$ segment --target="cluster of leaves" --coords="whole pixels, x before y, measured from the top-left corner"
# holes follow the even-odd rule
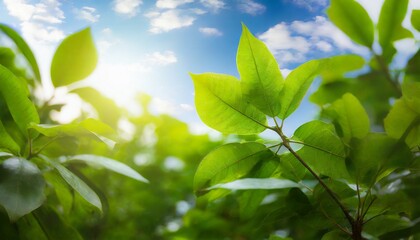
[[[13,47],[0,47],[0,104],[1,108],[0,123],[0,204],[4,209],[10,220],[17,227],[20,238],[31,238],[35,232],[39,238],[58,239],[62,235],[72,239],[80,239],[78,232],[68,225],[59,214],[68,211],[72,206],[72,200],[77,196],[93,206],[100,212],[103,207],[103,201],[93,189],[89,180],[77,169],[78,165],[89,165],[102,167],[140,181],[147,182],[140,174],[122,162],[92,153],[98,152],[108,156],[117,140],[116,131],[116,120],[104,117],[106,123],[94,118],[81,119],[68,124],[59,124],[50,117],[51,111],[59,111],[63,105],[54,103],[54,97],[46,100],[34,93],[43,88],[39,68],[32,52],[23,39],[10,27],[0,24],[2,35]],[[65,38],[55,52],[51,67],[51,79],[54,87],[71,87],[75,83],[87,77],[95,68],[98,58],[89,27]],[[89,96],[99,93],[91,88],[77,88],[72,91],[89,103]],[[31,70],[30,73],[16,65],[16,53],[23,56]],[[1,224],[6,229],[10,224]]]
[[[258,134],[266,130],[275,132],[279,138],[278,143],[260,141],[244,141],[223,145],[209,153],[200,164],[194,177],[194,190],[198,198],[198,206],[211,208],[233,191],[239,206],[240,218],[245,219],[252,218],[254,224],[266,228],[266,237],[271,234],[270,239],[417,239],[420,235],[418,197],[419,186],[420,126],[420,51],[411,57],[404,69],[393,69],[392,60],[397,53],[393,42],[406,38],[413,38],[413,33],[401,26],[403,20],[407,13],[408,0],[385,0],[376,27],[363,7],[353,0],[332,0],[327,13],[332,22],[356,43],[369,49],[372,59],[368,62],[369,72],[355,77],[345,77],[345,73],[366,67],[364,58],[356,55],[344,55],[308,61],[295,69],[284,80],[275,59],[263,42],[253,36],[244,24],[237,52],[237,64],[240,80],[233,76],[211,73],[191,74],[195,88],[195,101],[198,114],[205,124],[223,133],[245,135]],[[309,99],[321,107],[321,120],[315,120],[298,127],[291,138],[282,132],[287,119],[299,106],[308,89],[316,76],[322,79],[320,87]],[[413,28],[420,32],[420,9],[410,13]],[[251,239],[259,239],[264,237],[259,230],[247,235]],[[374,52],[376,30],[381,53]],[[267,117],[273,125],[267,124]]]

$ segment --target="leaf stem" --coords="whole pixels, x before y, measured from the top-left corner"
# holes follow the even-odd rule
[[[316,178],[321,185],[326,191],[337,205],[338,205],[348,221],[351,226],[353,226],[355,222],[354,218],[349,214],[349,212],[337,197],[335,194],[326,184],[314,171],[300,156],[300,155],[296,153],[290,145],[290,140],[285,136],[280,128],[269,128],[275,131],[281,138],[283,142],[283,145],[288,149],[291,154],[293,154],[298,161]]]
[[[373,54],[379,65],[381,69],[385,75],[386,78],[391,84],[398,93],[400,97],[402,94],[401,89],[399,84],[398,81],[393,79],[390,73],[390,71],[388,67],[385,63],[382,57],[375,53],[373,53]]]

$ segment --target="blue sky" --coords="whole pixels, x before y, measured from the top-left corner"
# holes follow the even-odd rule
[[[282,72],[286,75],[298,65],[313,58],[323,57],[352,52],[368,56],[367,50],[354,44],[329,21],[324,13],[329,0],[123,0],[105,1],[83,0],[3,0],[0,4],[0,21],[11,26],[21,33],[33,49],[41,67],[42,74],[45,82],[49,82],[49,66],[55,49],[64,37],[90,25],[100,54],[99,64],[95,72],[83,83],[95,87],[114,99],[121,105],[132,108],[134,96],[138,92],[146,92],[154,97],[153,103],[155,111],[169,113],[187,122],[198,131],[205,129],[196,114],[194,106],[193,85],[187,73],[216,72],[238,76],[236,68],[236,51],[241,31],[241,22],[245,23],[254,34],[266,43],[277,59]],[[312,118],[316,112],[316,108],[305,102],[304,107],[294,114],[291,124],[292,128]],[[373,20],[377,20],[383,0],[358,0],[365,7]],[[414,42],[404,42],[396,46],[406,55],[413,52],[416,47]],[[420,0],[411,0],[409,9],[420,8]],[[75,106],[82,106],[75,96],[67,98]],[[50,87],[44,94],[51,94]],[[68,106],[67,111],[76,111]],[[404,24],[408,26],[408,18]]]

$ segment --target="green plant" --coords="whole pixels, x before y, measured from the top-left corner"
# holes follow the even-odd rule
[[[405,38],[412,38],[414,34],[400,25],[406,14],[408,1],[388,0],[384,2],[376,28],[364,9],[355,0],[333,0],[327,12],[332,22],[357,43],[368,48],[372,54],[369,72],[352,78],[345,77],[345,73],[362,68],[365,64],[362,56],[346,55],[308,61],[295,69],[283,80],[276,61],[263,42],[253,36],[244,24],[237,54],[237,64],[240,80],[232,76],[212,73],[191,74],[195,89],[195,102],[198,114],[205,124],[225,134],[252,135],[268,130],[278,134],[278,143],[273,144],[260,141],[231,143],[219,147],[208,154],[199,165],[194,178],[194,188],[199,206],[206,206],[235,190],[237,194],[241,216],[253,216],[267,207],[273,209],[273,205],[268,205],[262,201],[273,194],[280,213],[267,234],[273,234],[269,239],[284,239],[273,233],[283,229],[290,237],[298,239],[417,239],[420,233],[418,199],[419,183],[420,123],[420,68],[419,64],[420,50],[411,58],[404,69],[392,69],[392,59],[397,52],[394,46],[395,41]],[[287,118],[296,110],[314,79],[318,76],[322,78],[321,86],[309,99],[321,107],[321,116],[325,121],[315,120],[304,124],[295,131],[292,137],[286,135],[283,131]],[[411,13],[412,26],[419,31],[419,9]],[[378,41],[382,51],[378,53],[373,50],[375,28],[378,32]],[[267,123],[267,117],[272,121],[271,125]]]
[[[64,104],[53,103],[54,97],[46,100],[35,94],[35,90],[43,88],[39,69],[33,53],[23,39],[10,27],[0,24],[0,31],[13,42],[17,51],[6,47],[0,47],[0,105],[2,110],[0,114],[0,204],[8,214],[10,220],[18,231],[19,237],[24,239],[36,236],[40,238],[56,239],[64,237],[68,239],[81,239],[80,234],[67,224],[61,215],[73,208],[75,195],[78,195],[101,212],[104,196],[100,196],[93,190],[94,186],[77,167],[86,164],[107,169],[146,183],[148,181],[129,166],[119,161],[94,154],[98,153],[109,155],[118,140],[116,129],[117,121],[111,118],[106,119],[108,124],[96,119],[88,118],[66,124],[56,123],[50,116],[51,111],[59,111]],[[86,28],[67,37],[56,50],[51,66],[51,79],[54,87],[72,87],[74,92],[95,106],[95,101],[89,101],[88,95],[98,92],[90,88],[74,88],[72,84],[86,78],[96,67],[98,56],[91,36],[90,29]],[[29,73],[15,64],[15,51],[23,55],[32,71]],[[108,102],[109,111],[117,107]],[[5,233],[9,231],[6,224],[2,224]]]

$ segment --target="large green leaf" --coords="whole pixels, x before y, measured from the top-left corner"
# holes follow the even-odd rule
[[[411,223],[409,222],[407,218],[404,218],[396,214],[392,214],[394,215],[385,215],[379,216],[366,223],[364,227],[364,231],[373,236],[379,237],[380,236],[386,233],[410,227]],[[388,226],[386,227],[383,226]]]
[[[39,117],[35,106],[28,97],[25,90],[19,82],[15,75],[6,68],[0,65],[0,93],[5,100],[8,108],[14,120],[23,134],[27,137],[27,128],[30,123],[39,123]]]
[[[1,120],[0,121],[0,149],[3,148],[5,148],[11,151],[16,154],[19,153],[20,149],[20,146],[14,141],[6,130]]]
[[[311,60],[301,65],[295,69],[287,76],[280,100],[281,108],[279,116],[281,119],[285,119],[297,109],[299,105],[306,93],[314,79],[319,72],[320,68],[320,61],[316,60]]]
[[[325,84],[335,81],[349,71],[353,71],[362,68],[364,65],[365,61],[362,56],[349,54],[347,55],[340,55],[322,59],[318,59],[322,61],[320,73],[323,79],[322,83]]]
[[[297,151],[299,155],[315,172],[337,179],[348,179],[349,177],[345,164],[345,153],[343,144],[334,131],[334,126],[320,121],[311,121],[299,127],[295,132],[293,138],[303,143],[303,147]]]
[[[408,167],[412,160],[412,155],[410,150],[404,142],[399,141],[384,134],[376,133],[371,133],[362,139],[353,139],[351,143],[351,149],[350,156],[345,160],[349,171],[358,182],[369,185],[377,181],[391,173],[394,169],[401,167]]]
[[[62,165],[56,162],[49,160],[49,161],[60,174],[67,183],[75,190],[88,202],[102,211],[102,205],[100,200],[97,194],[82,180],[72,172]]]
[[[328,16],[332,22],[352,39],[352,40],[369,48],[371,48],[374,40],[374,28],[373,23],[365,9],[358,3],[353,0],[331,0],[331,4],[327,11]]]
[[[92,73],[96,66],[98,59],[98,54],[93,41],[90,28],[86,28],[71,35],[64,39],[55,52],[51,65],[51,79],[54,86],[56,87],[68,85],[85,78]]]
[[[389,63],[392,59],[392,58],[396,51],[393,45],[393,42],[408,37],[412,37],[412,33],[406,29],[401,26],[403,20],[407,12],[408,0],[386,0],[383,5],[381,11],[377,27],[378,29],[379,42],[382,48],[382,54]]]
[[[418,114],[420,114],[420,81],[413,81],[405,80],[402,85],[403,98],[406,103],[412,110]]]
[[[100,92],[93,88],[89,87],[85,87],[79,88],[70,91],[77,94],[85,101],[93,106],[96,110],[100,119],[111,126],[116,128],[118,124],[118,120],[119,120],[121,116],[121,112],[119,108],[112,99],[104,96]]]
[[[420,32],[420,9],[416,9],[412,11],[411,20],[412,25],[416,30]]]
[[[223,133],[248,134],[254,134],[262,132],[266,129],[266,119],[265,115],[244,99],[241,90],[240,82],[235,77],[227,75],[208,73],[204,74],[196,75],[191,75],[194,82],[195,90],[195,103],[198,114],[203,122],[209,126]]]
[[[357,98],[350,94],[351,93],[347,93],[342,96],[342,98],[334,102],[332,106],[336,114],[336,120],[338,123],[340,131],[345,141],[349,142],[351,138],[363,138],[369,133],[370,125],[368,116],[365,110]]]
[[[273,156],[273,153],[262,144],[253,142],[240,144],[238,143],[232,143],[221,146],[208,154],[201,162],[196,172],[194,179],[194,191],[198,194],[203,191],[206,192],[208,188],[218,184],[230,182],[241,178],[250,172],[257,163],[261,161],[267,160]]]
[[[265,114],[273,117],[279,114],[280,110],[280,94],[283,87],[283,79],[277,62],[274,57],[262,41],[254,37],[244,24],[242,25],[242,36],[241,36],[237,54],[237,65],[241,80],[242,94],[243,92],[245,98]]]
[[[139,181],[148,182],[148,180],[146,179],[137,172],[125,164],[121,162],[108,158],[100,156],[94,155],[84,154],[82,155],[77,155],[69,157],[70,158],[66,161],[82,161],[92,165],[99,166],[103,167],[112,171],[116,172],[134,179]]]
[[[35,76],[35,79],[41,82],[41,78],[39,68],[33,53],[28,45],[20,35],[15,31],[11,28],[4,24],[0,24],[0,30],[8,36],[16,45],[20,51],[24,56],[30,65]]]
[[[398,99],[395,103],[391,110],[387,116],[384,120],[384,125],[386,133],[390,136],[396,139],[405,138],[405,142],[411,147],[415,147],[420,145],[420,115],[415,112],[409,107],[404,99]]]
[[[41,206],[44,200],[44,190],[45,182],[40,171],[36,165],[23,158],[14,157],[6,160],[0,165],[0,204],[4,207],[8,214],[11,221],[15,221],[19,218],[31,212],[40,206]]]

